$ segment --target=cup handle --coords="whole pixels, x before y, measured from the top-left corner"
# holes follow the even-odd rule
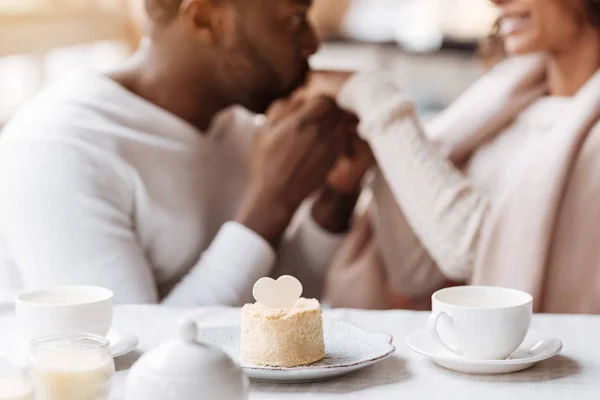
[[[445,320],[448,326],[452,327],[453,323],[452,319],[449,315],[444,312],[438,313],[432,313],[429,318],[428,323],[428,331],[432,337],[446,348],[452,352],[457,355],[462,356],[462,352],[458,349],[445,343],[441,338],[438,332],[438,324],[441,319]]]

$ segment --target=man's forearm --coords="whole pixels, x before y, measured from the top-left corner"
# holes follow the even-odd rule
[[[241,223],[261,236],[274,247],[276,247],[283,233],[289,224],[294,212],[269,199],[270,197],[259,191],[250,191],[246,195],[235,221]],[[334,233],[343,233],[349,230],[350,221],[360,193],[340,193],[326,186],[321,192],[313,204],[311,214],[316,223],[325,230]]]
[[[262,237],[275,248],[276,248],[285,230],[289,224],[292,218],[294,210],[290,210],[282,205],[282,203],[274,200],[271,196],[266,195],[264,191],[258,190],[250,190],[245,196],[237,215],[235,221],[247,227]]]
[[[359,196],[359,192],[353,193],[343,193],[337,192],[329,187],[325,187],[316,200],[312,208],[312,217],[322,228],[332,233],[343,233],[349,231],[350,221],[352,216]]]

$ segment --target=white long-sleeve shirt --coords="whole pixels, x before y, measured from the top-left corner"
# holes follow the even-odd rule
[[[250,160],[253,140],[259,125],[258,118],[239,108],[228,109],[217,117],[208,132],[202,133],[181,119],[133,94],[107,77],[90,74],[78,74],[49,88],[28,105],[9,123],[0,136],[0,297],[10,297],[21,291],[60,285],[83,284],[98,285],[113,289],[119,303],[158,303],[176,306],[196,306],[210,304],[238,305],[250,300],[252,284],[261,277],[285,272],[296,275],[305,285],[305,295],[317,296],[326,267],[342,239],[323,230],[311,219],[308,203],[302,207],[276,253],[259,235],[232,221],[249,181]]]

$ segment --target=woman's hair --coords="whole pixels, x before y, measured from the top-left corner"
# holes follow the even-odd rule
[[[500,25],[498,20],[494,26],[491,33],[480,45],[479,51],[485,64],[491,67],[506,57],[503,41],[499,33]],[[600,0],[585,0],[587,18],[592,24],[600,29]]]
[[[600,0],[586,0],[587,11],[588,13],[588,17],[591,23],[600,28]]]

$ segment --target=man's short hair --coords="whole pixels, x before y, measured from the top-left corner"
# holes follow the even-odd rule
[[[169,22],[176,17],[179,12],[180,7],[183,0],[146,0],[145,4],[147,13],[151,20],[160,23],[164,23]]]

